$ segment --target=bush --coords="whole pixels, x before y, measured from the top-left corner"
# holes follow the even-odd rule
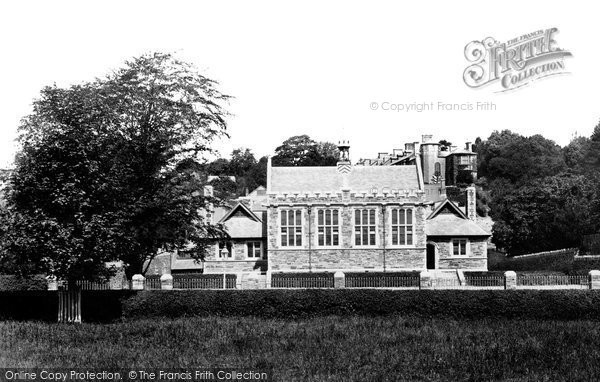
[[[56,292],[50,291],[0,291],[0,320],[31,320],[56,321],[58,316],[58,296]]]
[[[0,275],[0,291],[37,290],[47,290],[47,281],[43,275],[35,275],[27,278],[21,277],[14,275]]]
[[[290,290],[225,290],[119,291],[82,291],[82,319],[86,322],[105,322],[123,319],[168,318],[191,316],[250,316],[266,318],[310,318],[333,315],[344,316],[352,315],[371,316],[400,315],[406,317],[437,317],[461,319],[499,318],[538,319],[600,319],[600,291],[585,290],[420,290],[334,289]],[[0,320],[34,320],[57,321],[58,292],[54,291],[25,291],[21,292],[0,292]]]
[[[412,291],[361,289],[330,290],[324,289],[307,290],[270,290],[142,291],[123,300],[123,317],[129,319],[156,317],[207,316],[251,316],[279,318],[306,318],[330,315],[380,315],[399,314],[404,316],[470,318],[498,317],[542,319],[561,319],[600,318],[600,291],[548,290],[519,290],[515,291],[495,290],[430,290]]]
[[[0,320],[36,320],[56,322],[58,317],[58,291],[0,291]],[[136,292],[127,290],[113,290],[111,291],[82,291],[82,320],[85,322],[107,322],[117,320],[123,317],[123,299],[131,296]]]

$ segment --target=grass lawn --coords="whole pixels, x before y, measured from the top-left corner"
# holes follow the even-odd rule
[[[283,381],[486,380],[594,380],[600,377],[600,321],[521,321],[504,319],[492,320],[452,320],[397,317],[330,317],[297,320],[242,318],[193,318],[146,320],[108,324],[63,325],[37,322],[0,322],[0,367],[19,367],[136,368],[166,368],[223,367],[272,369],[274,380]]]

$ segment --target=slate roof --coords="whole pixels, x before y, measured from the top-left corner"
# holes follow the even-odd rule
[[[414,164],[406,166],[353,166],[351,172],[346,175],[339,173],[336,167],[331,166],[323,167],[272,167],[269,188],[269,192],[282,193],[303,193],[326,192],[336,192],[342,190],[344,176],[348,176],[348,185],[351,191],[358,192],[368,192],[376,187],[380,192],[384,188],[391,190],[420,190],[417,168]]]
[[[225,227],[227,232],[231,238],[261,238],[266,236],[266,221],[264,219],[248,209],[243,203],[239,203],[229,211],[220,221]]]
[[[427,236],[448,236],[459,237],[463,236],[474,237],[488,237],[492,235],[486,231],[473,221],[467,218],[460,208],[447,199],[438,205],[426,221],[425,232]]]

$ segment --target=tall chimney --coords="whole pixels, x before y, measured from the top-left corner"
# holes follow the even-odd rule
[[[471,186],[466,188],[466,214],[468,219],[475,221],[477,216],[476,209],[476,188],[473,186]]]
[[[465,150],[469,152],[472,152],[472,142],[466,142],[465,145]]]
[[[427,135],[422,135],[422,143],[431,143],[433,138],[433,135],[429,134],[425,134]]]
[[[337,163],[337,168],[338,172],[344,174],[348,174],[352,169],[349,154],[350,145],[349,141],[344,140],[338,142],[338,147],[340,155],[339,161]]]

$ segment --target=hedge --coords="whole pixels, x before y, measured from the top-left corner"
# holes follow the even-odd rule
[[[365,316],[394,315],[426,317],[442,317],[467,319],[490,318],[559,319],[600,319],[600,291],[596,290],[424,290],[330,289],[296,290],[188,290],[154,291],[84,291],[82,297],[82,319],[86,322],[105,322],[123,319],[130,320],[163,317],[172,318],[186,316],[251,316],[267,318],[307,318],[331,315],[361,315]],[[57,291],[26,291],[22,292],[0,292],[0,319],[57,321]]]
[[[32,320],[56,322],[58,315],[58,291],[0,291],[0,320]],[[117,320],[123,318],[123,304],[128,298],[135,294],[135,291],[124,290],[120,291],[115,290],[109,291],[82,291],[82,320],[85,322],[107,322]]]
[[[31,290],[47,290],[47,282],[46,278],[42,275],[35,275],[28,278],[21,277],[13,275],[0,274],[0,291],[8,291]]]
[[[306,318],[330,315],[383,315],[396,314],[408,316],[466,318],[494,318],[498,317],[544,319],[577,319],[581,318],[600,319],[600,291],[580,290],[518,290],[514,291],[496,290],[422,290],[330,289],[313,289],[309,290],[269,290],[143,291],[123,300],[123,318],[128,319],[155,317],[207,316],[253,316],[271,318]]]

